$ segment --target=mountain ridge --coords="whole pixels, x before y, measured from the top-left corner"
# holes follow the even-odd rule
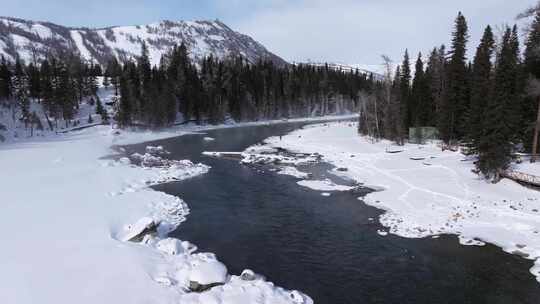
[[[249,36],[233,30],[220,20],[212,20],[178,21],[164,20],[142,25],[95,27],[75,27],[59,25],[48,21],[36,21],[4,16],[0,18],[0,55],[13,62],[17,56],[27,62],[37,61],[46,57],[51,54],[60,55],[68,53],[76,53],[86,60],[104,64],[110,59],[114,57],[123,62],[139,55],[143,41],[148,45],[152,64],[158,65],[162,55],[169,51],[173,46],[185,42],[192,59],[198,61],[209,55],[221,58],[232,55],[242,56],[251,63],[261,59],[266,59],[280,65],[287,65],[286,61],[268,50],[261,44]]]

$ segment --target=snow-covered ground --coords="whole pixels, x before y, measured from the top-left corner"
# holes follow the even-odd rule
[[[311,298],[296,291],[288,291],[273,285],[261,276],[228,274],[225,266],[211,253],[197,253],[195,245],[167,237],[167,232],[179,225],[189,213],[188,205],[179,198],[147,188],[151,184],[188,178],[207,172],[208,166],[184,161],[168,163],[163,167],[135,166],[128,158],[113,159],[106,156],[116,153],[111,147],[182,135],[181,127],[161,132],[128,132],[113,130],[108,126],[98,126],[72,133],[33,138],[15,138],[8,143],[0,144],[0,183],[2,206],[0,216],[0,227],[4,235],[0,253],[0,297],[3,303],[261,303],[312,303]],[[189,292],[190,281],[197,281],[202,284],[224,282],[204,293]],[[157,235],[143,237],[143,242],[128,242],[134,235],[156,224]],[[145,164],[156,163],[156,157],[146,155],[131,157]],[[157,148],[148,148],[147,152],[157,155],[164,152]],[[184,127],[189,131],[202,130],[202,127]]]
[[[353,179],[367,187],[378,190],[367,195],[364,199],[366,203],[386,211],[379,219],[388,231],[381,231],[382,236],[388,232],[405,237],[416,238],[446,234],[457,234],[462,245],[481,245],[485,242],[495,244],[507,252],[535,260],[535,266],[530,270],[540,283],[540,192],[526,188],[506,178],[496,184],[488,183],[472,172],[474,166],[471,160],[458,152],[442,151],[435,143],[424,145],[407,144],[403,147],[396,147],[386,140],[375,143],[357,135],[357,127],[355,123],[332,123],[309,126],[282,137],[273,137],[266,140],[267,145],[256,149],[270,151],[276,148],[283,148],[296,153],[320,153],[324,160],[345,170],[332,172]],[[319,187],[321,182],[313,181],[300,181],[299,184],[325,191],[331,190]],[[529,168],[538,165],[527,165],[527,171],[539,172],[538,168]]]

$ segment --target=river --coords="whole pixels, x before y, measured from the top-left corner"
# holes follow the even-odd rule
[[[278,125],[242,127],[212,130],[202,134],[189,135],[128,147],[129,152],[143,152],[146,145],[161,145],[171,152],[170,158],[202,162],[212,167],[209,173],[189,180],[156,186],[157,190],[181,197],[189,205],[191,212],[186,221],[171,236],[193,242],[203,251],[214,252],[228,267],[231,273],[239,274],[246,267],[266,276],[269,281],[288,289],[297,289],[311,296],[317,304],[399,303],[487,303],[491,304],[540,303],[540,285],[529,272],[532,262],[503,252],[491,244],[481,247],[460,246],[455,236],[443,236],[439,238],[407,239],[391,235],[383,236],[376,233],[381,228],[377,221],[380,210],[366,205],[352,192],[337,192],[326,198],[319,192],[298,186],[294,177],[280,175],[263,166],[255,167],[242,165],[236,160],[208,158],[200,154],[204,151],[240,151],[269,137],[284,134],[301,127],[304,123],[287,123]],[[328,164],[316,164],[302,169],[330,178],[340,183],[351,183],[328,174]],[[215,141],[205,141],[203,137],[213,137]]]

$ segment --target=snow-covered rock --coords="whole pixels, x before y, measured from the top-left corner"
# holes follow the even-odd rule
[[[163,146],[148,146],[145,148],[146,152],[146,153],[157,156],[170,154],[170,152],[166,150],[165,150]]]
[[[223,284],[227,281],[228,272],[226,266],[222,263],[214,259],[209,259],[207,260],[198,260],[194,261],[189,277],[190,285],[190,289],[193,291],[204,291],[212,287]]]
[[[170,255],[175,255],[183,253],[185,249],[180,240],[173,238],[167,238],[157,242],[156,247],[160,251]]]
[[[243,270],[240,276],[241,279],[245,281],[252,281],[256,279],[256,275],[253,271],[249,269],[244,269],[246,270]]]
[[[121,240],[125,241],[129,241],[138,242],[143,240],[146,235],[153,234],[157,233],[157,229],[158,225],[153,218],[147,217],[143,217],[136,222],[125,227],[125,234],[121,236]]]

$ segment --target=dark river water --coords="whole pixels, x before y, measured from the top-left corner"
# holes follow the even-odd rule
[[[195,243],[201,251],[214,252],[228,267],[230,273],[238,274],[246,267],[266,276],[268,280],[287,289],[297,289],[311,296],[316,303],[328,304],[393,303],[485,303],[494,304],[527,303],[540,304],[540,285],[529,272],[532,262],[503,252],[494,246],[474,247],[460,246],[456,237],[446,236],[436,239],[406,239],[391,235],[384,237],[377,234],[377,230],[382,228],[376,221],[380,211],[363,203],[356,194],[348,192],[335,193],[325,198],[319,192],[298,186],[295,178],[276,174],[264,167],[247,167],[234,160],[208,158],[200,154],[204,151],[240,151],[268,137],[287,133],[303,125],[287,124],[214,130],[203,134],[191,135],[128,147],[128,151],[144,151],[145,145],[162,145],[171,152],[170,158],[202,162],[212,167],[209,173],[190,180],[157,186],[155,189],[182,197],[192,210],[187,219],[171,236]],[[321,164],[303,168],[324,176],[328,165]],[[202,140],[206,136],[214,137],[215,141],[209,142]],[[346,181],[333,178],[342,184]]]

